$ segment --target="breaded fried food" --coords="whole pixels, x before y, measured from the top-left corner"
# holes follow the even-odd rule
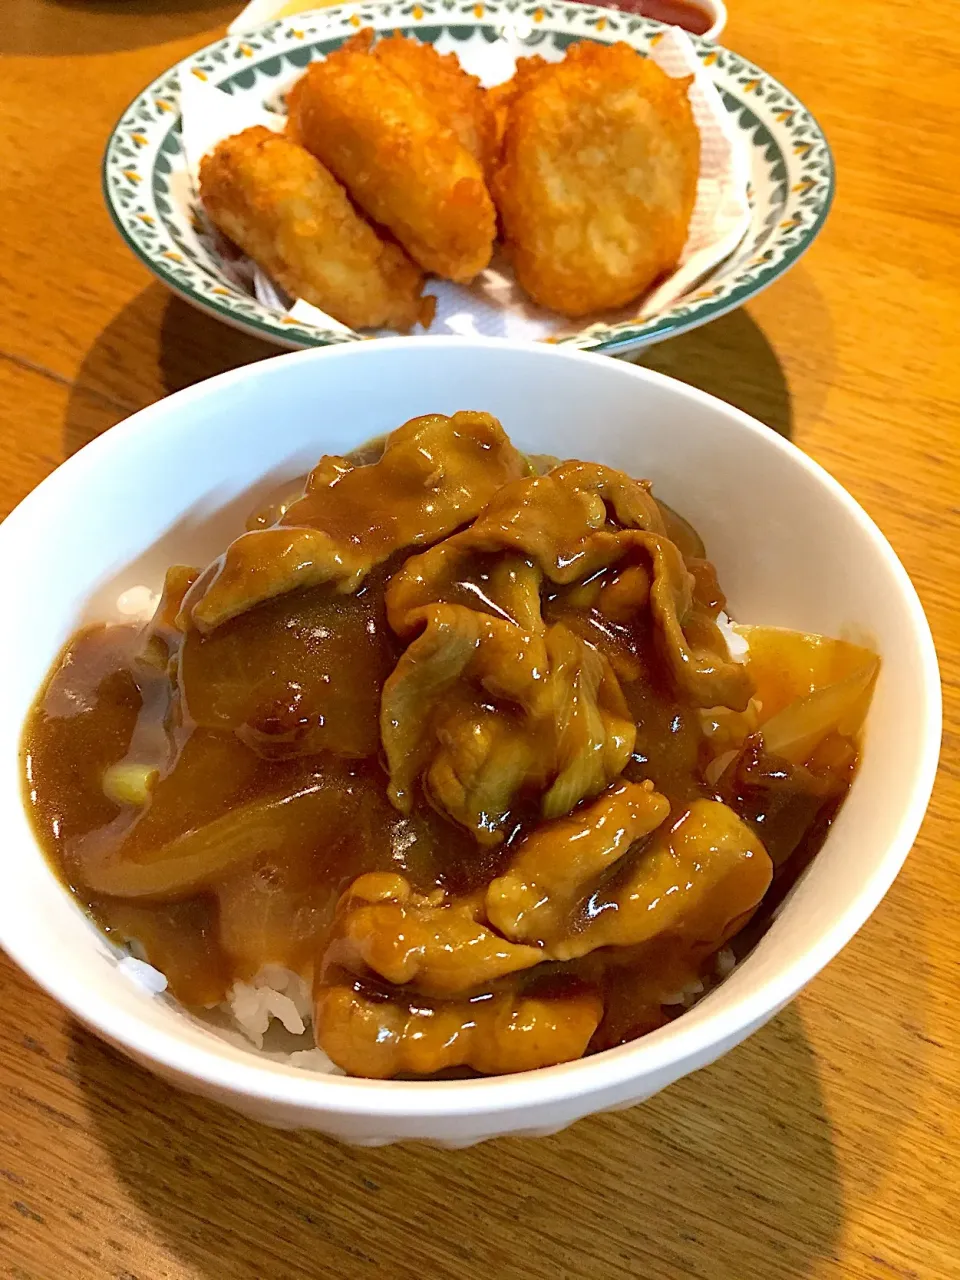
[[[492,87],[486,92],[487,106],[493,118],[495,142],[494,146],[496,161],[499,162],[510,107],[522,90],[529,85],[534,74],[541,69],[549,65],[539,54],[517,59],[514,75],[510,79]]]
[[[461,143],[479,162],[485,173],[489,173],[495,156],[496,138],[494,117],[479,79],[463,70],[455,53],[441,55],[434,45],[396,34],[378,41],[372,50],[377,59],[408,84],[425,101],[439,121],[452,129]]]
[[[508,253],[521,286],[537,303],[568,316],[577,317],[630,303],[676,265],[686,239],[697,188],[700,142],[688,97],[689,79],[674,79],[624,43],[607,46],[586,42],[571,47],[564,61],[531,70],[508,106],[502,156],[493,184]]]
[[[200,196],[212,221],[288,292],[311,303],[352,328],[385,327],[407,332],[417,321],[428,325],[435,299],[421,297],[423,274],[398,245],[384,241],[352,206],[343,188],[315,157],[288,138],[259,125],[223,141],[200,165]]]
[[[458,282],[470,282],[490,261],[495,231],[495,213],[480,164],[449,126],[439,121],[425,98],[370,51],[370,33],[364,32],[309,68],[288,97],[289,131],[342,182],[353,199],[375,223],[387,228],[409,254],[425,270]]]

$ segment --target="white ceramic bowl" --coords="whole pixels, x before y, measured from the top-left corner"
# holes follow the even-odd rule
[[[726,26],[728,15],[728,11],[723,0],[696,0],[697,7],[702,8],[713,20],[708,30],[704,33],[703,38],[710,40],[718,40]]]
[[[171,396],[106,433],[55,472],[0,527],[6,625],[0,630],[0,820],[0,943],[26,971],[92,1029],[164,1078],[275,1126],[314,1128],[359,1144],[421,1137],[456,1146],[499,1134],[552,1132],[588,1112],[629,1106],[718,1057],[769,1019],[833,957],[869,916],[894,879],[917,833],[932,787],[941,735],[938,669],[928,626],[908,576],[876,526],[842,488],[801,452],[749,417],[703,393],[638,367],[548,346],[515,346],[485,339],[389,340],[298,353],[240,369]],[[266,477],[299,474],[324,450],[340,453],[418,413],[463,408],[489,409],[524,450],[600,460],[654,480],[658,494],[694,521],[717,565],[733,617],[871,640],[883,658],[858,777],[824,847],[758,946],[726,982],[680,1019],[632,1044],[571,1064],[510,1077],[443,1083],[377,1082],[311,1075],[228,1044],[166,1002],[133,986],[108,946],[55,880],[33,838],[21,801],[17,740],[25,714],[58,649],[82,618],[109,615],[109,603],[124,585],[159,582],[166,562],[203,559],[235,531]]]

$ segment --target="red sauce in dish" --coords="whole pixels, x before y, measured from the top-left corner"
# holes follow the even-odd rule
[[[678,26],[695,35],[704,35],[714,23],[714,15],[688,0],[618,0],[608,6],[626,12],[635,13],[661,22]]]

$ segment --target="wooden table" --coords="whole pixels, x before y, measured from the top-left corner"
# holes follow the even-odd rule
[[[834,473],[881,523],[917,584],[937,638],[946,689],[944,760],[929,816],[908,866],[869,925],[797,1002],[733,1054],[632,1112],[587,1120],[549,1140],[496,1142],[457,1154],[413,1147],[355,1152],[313,1134],[278,1134],[177,1094],[93,1039],[6,961],[0,961],[0,1273],[11,1280],[310,1280],[358,1278],[764,1280],[810,1277],[946,1280],[960,1276],[960,1004],[956,998],[960,915],[957,833],[960,823],[960,400],[957,175],[960,43],[953,0],[811,0],[791,5],[735,0],[727,42],[790,85],[821,119],[837,152],[840,194],[824,235],[800,265],[747,309],[653,350],[648,363],[699,384],[784,431]],[[114,233],[99,197],[99,159],[108,130],[130,98],[169,64],[216,36],[238,5],[181,0],[7,0],[0,22],[0,293],[0,516],[69,454],[136,408],[225,368],[272,355],[272,349],[200,315],[155,284]]]

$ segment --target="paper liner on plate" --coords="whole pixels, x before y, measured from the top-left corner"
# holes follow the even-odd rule
[[[651,319],[689,292],[706,274],[731,254],[746,232],[750,219],[748,199],[749,160],[739,135],[687,34],[670,26],[653,47],[649,56],[671,77],[694,76],[688,95],[701,138],[700,176],[687,242],[676,270],[651,293],[625,309],[572,321],[538,307],[520,291],[508,263],[498,256],[469,287],[429,277],[424,291],[437,297],[436,313],[427,333],[538,339],[567,337],[595,323],[632,318]],[[287,79],[274,85],[269,103],[250,93],[228,94],[195,76],[181,76],[182,143],[191,181],[171,195],[177,201],[198,205],[197,174],[201,158],[226,137],[258,124],[277,130],[283,129],[283,95],[302,72],[293,70]],[[492,44],[482,38],[455,42],[444,32],[436,42],[441,54],[455,50],[463,67],[489,87],[511,76],[517,58],[527,54],[519,24]],[[262,304],[321,329],[349,332],[347,327],[305,301],[288,299],[256,265],[241,258],[226,259],[212,235],[207,247],[220,256],[226,275],[234,284],[254,294]],[[548,47],[546,56],[561,57],[560,51]]]

